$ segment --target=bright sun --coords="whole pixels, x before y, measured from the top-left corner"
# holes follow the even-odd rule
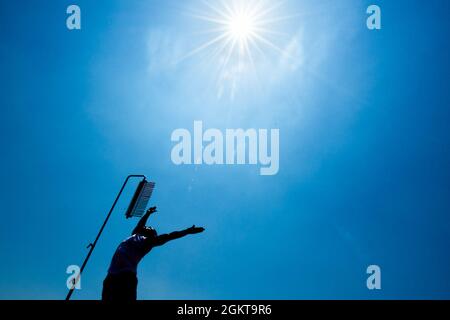
[[[239,13],[234,16],[230,17],[228,23],[228,31],[233,38],[239,41],[248,41],[248,40],[256,30],[255,29],[255,23],[254,18],[250,14],[244,13]]]
[[[204,10],[192,15],[194,18],[202,20],[210,24],[210,27],[204,31],[213,35],[210,40],[195,49],[184,57],[187,57],[209,48],[214,48],[217,55],[226,55],[225,64],[229,62],[233,55],[238,54],[239,58],[249,60],[253,63],[252,55],[257,51],[263,54],[263,47],[267,47],[280,53],[283,51],[270,40],[271,36],[279,39],[281,33],[275,31],[273,24],[282,20],[286,19],[286,17],[275,16],[276,9],[281,5],[282,1],[278,1],[272,4],[266,0],[216,0],[214,1],[203,1],[209,10]]]
[[[205,58],[214,59],[218,74],[218,82],[223,83],[229,80],[233,93],[240,78],[249,70],[256,71],[257,62],[263,60],[267,54],[277,53],[279,55],[286,56],[286,52],[274,43],[288,36],[276,30],[279,22],[293,17],[291,16],[280,16],[277,12],[284,1],[256,0],[216,0],[212,1],[204,0],[205,8],[193,11],[190,15],[194,18],[207,23],[203,28],[202,34],[210,36],[206,41],[181,58],[183,60],[198,53],[203,52]]]

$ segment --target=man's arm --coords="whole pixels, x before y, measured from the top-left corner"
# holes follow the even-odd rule
[[[157,211],[156,208],[157,207],[150,207],[146,212],[141,218],[135,228],[134,229],[133,228],[132,235],[138,233],[138,231],[144,227],[146,227],[145,226],[150,215]]]
[[[193,226],[184,230],[178,231],[173,232],[169,234],[165,234],[159,235],[155,241],[154,246],[160,246],[172,240],[178,239],[190,234],[194,234],[202,232],[205,230],[203,227],[195,227],[195,225],[193,225]]]

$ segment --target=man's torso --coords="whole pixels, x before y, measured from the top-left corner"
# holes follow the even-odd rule
[[[119,274],[125,272],[130,272],[137,273],[137,268],[138,264],[143,257],[151,250],[152,246],[149,242],[147,238],[141,235],[137,235],[135,234],[123,241],[118,247],[115,252],[110,265],[108,272],[108,274]]]

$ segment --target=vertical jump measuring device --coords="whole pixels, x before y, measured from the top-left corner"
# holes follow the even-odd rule
[[[144,213],[153,191],[155,184],[156,183],[147,181],[145,175],[129,175],[127,177],[114,201],[110,210],[93,243],[91,243],[86,247],[90,249],[80,269],[80,271],[68,293],[65,300],[70,300],[71,296],[90,257],[116,205],[128,181],[132,178],[142,178],[138,185],[131,201],[125,214],[126,218],[137,217],[141,217]]]

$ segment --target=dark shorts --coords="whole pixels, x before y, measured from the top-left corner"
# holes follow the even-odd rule
[[[103,283],[102,300],[107,301],[133,301],[137,299],[137,284],[138,282],[136,274],[132,272],[125,272],[118,274],[108,274]]]

